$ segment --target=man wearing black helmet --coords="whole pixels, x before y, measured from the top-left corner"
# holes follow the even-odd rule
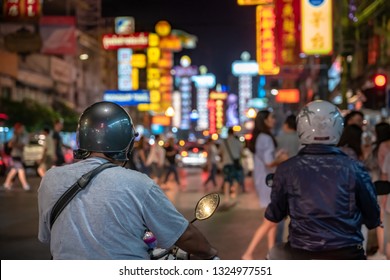
[[[77,139],[79,148],[75,153],[75,158],[80,159],[77,163],[50,169],[42,180],[38,193],[39,215],[39,230],[38,237],[41,242],[50,243],[51,253],[54,259],[149,259],[148,246],[142,239],[146,230],[152,231],[157,238],[159,247],[164,248],[169,248],[175,244],[187,252],[194,254],[203,259],[208,259],[216,256],[217,252],[210,245],[203,235],[178,212],[158,186],[147,176],[136,171],[123,168],[131,152],[137,134],[134,129],[133,123],[129,115],[122,107],[110,102],[98,102],[87,108],[80,117],[77,132]],[[81,176],[105,162],[112,162],[118,166],[103,170],[93,178],[88,186],[74,197],[64,209],[50,229],[50,216],[54,205],[63,193],[69,189]]]

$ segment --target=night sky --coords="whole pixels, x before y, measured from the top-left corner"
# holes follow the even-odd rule
[[[161,20],[167,20],[171,25],[172,29],[179,29],[198,37],[197,48],[190,50],[185,50],[175,55],[175,62],[178,62],[181,56],[186,54],[191,57],[193,65],[205,65],[209,71],[217,76],[217,83],[227,84],[228,77],[231,73],[231,65],[234,60],[239,60],[240,56],[243,51],[249,51],[252,59],[255,59],[255,6],[239,6],[236,0],[102,0],[102,17],[131,16],[135,18],[135,32],[155,32],[154,28],[156,23]]]

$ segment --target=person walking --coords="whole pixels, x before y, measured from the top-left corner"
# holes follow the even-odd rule
[[[136,169],[140,172],[145,174],[149,176],[150,175],[150,171],[146,163],[149,152],[149,145],[145,136],[143,134],[135,144],[134,155],[134,160],[136,167]]]
[[[11,168],[8,173],[4,182],[3,186],[5,190],[11,190],[13,181],[15,176],[18,175],[18,177],[22,186],[25,191],[29,191],[31,189],[29,183],[27,182],[25,170],[23,164],[23,152],[24,148],[28,143],[28,136],[25,132],[24,124],[20,123],[15,123],[14,128],[13,136],[8,143],[9,147],[12,148],[10,155],[11,155],[12,162]]]
[[[175,140],[173,137],[169,137],[171,138],[168,138],[167,144],[165,148],[165,156],[166,160],[168,163],[166,170],[165,178],[163,183],[166,184],[168,181],[170,174],[172,173],[174,174],[174,178],[178,187],[180,187],[180,181],[178,171],[176,165],[176,157],[178,153],[178,149],[175,146]]]
[[[255,121],[255,126],[252,133],[252,137],[249,143],[249,148],[254,155],[254,172],[253,172],[255,187],[259,200],[260,208],[265,208],[269,204],[271,189],[265,184],[266,180],[265,179],[268,174],[274,172],[277,165],[288,158],[286,151],[282,150],[278,153],[275,152],[278,146],[276,139],[272,133],[276,122],[274,115],[271,111],[267,110],[258,111]]]
[[[228,128],[228,137],[223,140],[219,148],[219,152],[221,156],[222,160],[223,172],[223,182],[222,189],[224,193],[225,202],[228,203],[231,197],[233,198],[237,196],[240,187],[242,192],[245,192],[244,180],[244,176],[241,161],[243,146],[239,140],[234,134],[233,128]]]
[[[363,237],[361,230],[362,222],[370,229],[378,227],[381,223],[379,206],[376,199],[376,193],[369,174],[361,162],[352,159],[336,147],[343,130],[343,119],[339,110],[334,104],[326,101],[318,100],[307,104],[299,113],[297,129],[300,141],[304,146],[297,155],[285,161],[278,166],[274,175],[270,202],[265,211],[263,224],[258,228],[244,255],[245,259],[253,259],[253,252],[259,240],[268,232],[277,226],[277,223],[288,215],[290,216],[289,235],[287,243],[273,248],[268,255],[269,259],[367,259],[362,245]]]
[[[260,208],[262,209],[266,208],[270,201],[271,188],[266,185],[266,176],[269,174],[274,172],[276,166],[289,157],[286,151],[282,150],[278,153],[276,153],[277,143],[276,139],[272,134],[276,121],[273,113],[269,110],[262,110],[257,113],[255,120],[255,126],[252,133],[252,137],[249,143],[249,148],[254,155],[254,170],[253,175],[255,187],[258,196]],[[262,239],[256,239],[256,233],[252,240],[253,244],[248,247],[242,258],[245,259],[251,259],[253,251],[257,244]],[[268,249],[271,249],[274,245],[276,241],[276,229],[275,227],[267,233]]]
[[[383,195],[379,196],[380,205],[382,210],[382,218],[384,226],[383,231],[383,252],[386,257],[387,260],[390,260],[390,196],[388,193],[387,195]],[[384,160],[382,167],[381,180],[388,181],[390,181],[390,153],[387,153]],[[383,255],[380,259],[384,259]]]
[[[386,155],[390,153],[390,124],[386,122],[380,122],[375,125],[375,131],[376,139],[372,153],[374,161],[376,159],[376,164],[373,168],[372,173],[375,174],[373,180],[374,181],[381,179],[383,177],[382,172],[384,168],[384,163]],[[375,259],[386,259],[385,253],[384,242],[385,244],[384,235],[384,229],[381,227],[377,227],[376,230],[377,235],[378,249],[376,253],[370,258]],[[381,210],[381,217],[384,217],[385,211],[384,204],[380,202]],[[378,197],[379,200],[383,200],[383,198]]]
[[[43,146],[44,150],[43,151],[42,158],[39,164],[37,171],[40,177],[43,177],[48,169],[49,169],[54,165],[55,159],[55,146],[54,141],[51,135],[50,134],[50,129],[46,126],[43,130],[43,134],[45,138]]]
[[[74,153],[77,162],[48,170],[42,179],[38,192],[39,227],[38,238],[41,242],[50,244],[50,249],[53,259],[82,260],[100,259],[107,260],[123,259],[134,260],[150,259],[149,247],[143,239],[145,232],[151,231],[157,239],[160,248],[167,249],[175,245],[201,259],[212,259],[217,256],[217,251],[197,228],[180,214],[156,183],[144,174],[124,167],[133,148],[134,140],[137,135],[130,115],[120,106],[111,102],[98,102],[85,109],[78,122],[77,135],[78,148]],[[59,214],[54,222],[51,218],[52,209],[61,196],[85,174],[107,163],[111,163],[110,167],[103,170],[95,176],[85,188],[75,195]]]
[[[64,144],[62,139],[61,132],[63,128],[63,121],[61,120],[56,120],[54,124],[54,128],[52,137],[53,137],[54,142],[55,146],[55,155],[56,159],[55,164],[56,166],[60,166],[64,164],[65,164],[65,159],[63,151]]]
[[[211,138],[210,137],[207,141],[206,145],[207,157],[207,164],[208,176],[204,183],[203,184],[205,189],[207,190],[207,186],[209,182],[213,183],[214,188],[217,188],[217,182],[216,178],[217,174],[217,168],[218,160],[217,162],[218,153],[218,149],[216,145],[215,146],[215,141]]]
[[[164,172],[165,156],[165,151],[161,144],[160,143],[161,137],[160,135],[156,135],[154,141],[154,143],[151,147],[146,163],[146,165],[151,167],[151,173],[152,177],[156,182],[159,186],[162,182],[162,177]]]

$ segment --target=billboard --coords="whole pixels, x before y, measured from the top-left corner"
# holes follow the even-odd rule
[[[275,17],[274,6],[271,5],[263,6],[260,5],[256,7],[256,56],[257,62],[259,66],[259,75],[275,75],[279,73],[280,69],[276,61],[276,54],[275,31],[275,24],[276,26]]]
[[[124,106],[134,106],[140,104],[149,104],[150,102],[150,98],[149,91],[147,90],[122,91],[117,90],[108,90],[104,92],[103,99],[105,101],[113,102],[119,105]]]
[[[301,13],[302,17],[301,24],[301,43],[302,52],[308,55],[330,55],[333,50],[333,30],[332,5],[332,0],[301,0]]]
[[[75,26],[76,22],[75,18],[71,16],[45,16],[40,19],[40,31],[43,43],[41,50],[42,53],[47,54],[57,54],[61,55],[68,54],[76,55],[76,30]]]

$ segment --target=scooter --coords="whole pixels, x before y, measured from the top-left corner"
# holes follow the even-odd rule
[[[146,244],[148,244],[150,251],[149,253],[152,260],[189,260],[191,256],[188,253],[176,246],[174,246],[168,249],[156,248],[157,242],[155,237],[151,231],[146,231],[143,239]],[[211,193],[202,197],[198,202],[195,208],[194,215],[194,219],[189,223],[193,223],[198,220],[205,220],[211,217],[215,212],[218,207],[220,202],[220,198],[219,194],[215,193]]]

